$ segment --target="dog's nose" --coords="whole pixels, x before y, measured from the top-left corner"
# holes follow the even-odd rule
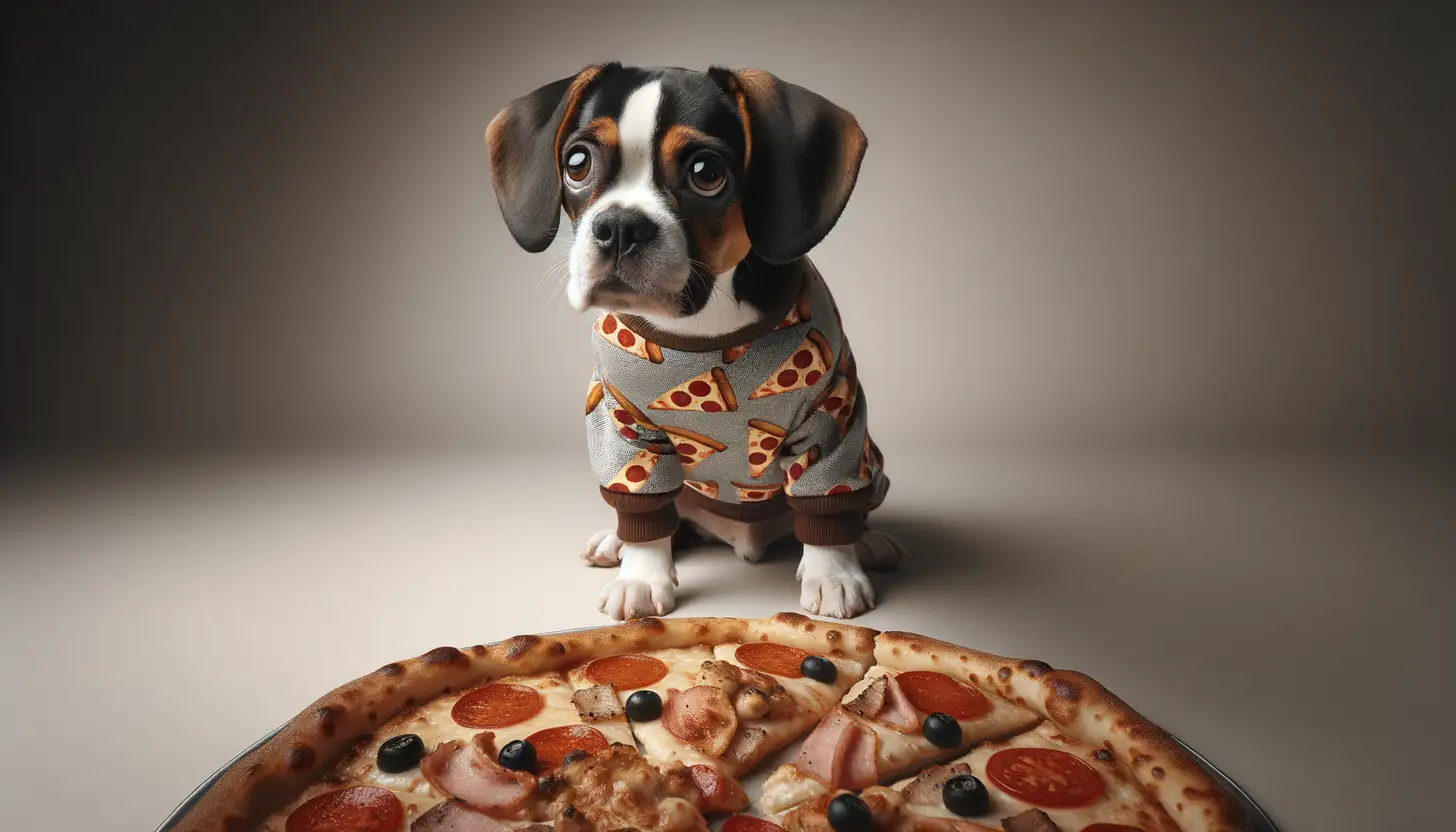
[[[606,252],[614,256],[622,256],[631,253],[638,245],[647,243],[656,237],[659,231],[657,224],[638,209],[632,208],[613,207],[603,211],[594,220],[592,226],[593,237]]]

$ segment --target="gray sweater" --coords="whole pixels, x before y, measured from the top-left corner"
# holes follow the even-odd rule
[[[728,518],[747,521],[765,520],[793,510],[796,535],[803,543],[825,545],[853,543],[862,535],[865,513],[882,499],[889,482],[881,475],[883,460],[867,431],[866,402],[836,305],[821,277],[806,258],[795,289],[759,323],[719,338],[694,337],[663,331],[637,316],[605,312],[594,324],[595,365],[585,416],[590,459],[605,500],[618,511],[618,536],[629,543],[669,537],[679,525],[675,502],[681,498]]]

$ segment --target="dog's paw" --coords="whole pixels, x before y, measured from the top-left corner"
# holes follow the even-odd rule
[[[672,580],[650,582],[642,580],[619,578],[608,583],[602,590],[599,609],[615,620],[624,620],[669,614],[676,607]]]
[[[859,563],[865,568],[874,571],[892,571],[898,568],[900,564],[907,556],[907,549],[893,537],[885,533],[867,528],[856,548]]]
[[[597,532],[591,537],[582,556],[589,565],[600,567],[616,567],[620,561],[622,542],[617,536],[614,530],[608,529]]]
[[[860,565],[854,546],[806,546],[798,572],[801,583],[801,606],[812,614],[844,619],[855,617],[875,608],[875,597],[873,587]]]

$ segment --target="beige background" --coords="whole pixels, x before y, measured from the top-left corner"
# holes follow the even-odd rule
[[[151,5],[146,13],[64,4],[12,4],[6,24],[6,264],[0,284],[0,737],[0,828],[55,830],[149,829],[217,765],[334,685],[405,655],[528,632],[601,623],[595,591],[612,573],[582,567],[572,553],[610,517],[591,486],[578,410],[589,369],[588,326],[540,281],[552,257],[524,255],[508,238],[489,189],[480,134],[503,102],[594,60],[765,67],[857,112],[871,140],[863,177],[842,223],[814,255],[844,309],[896,489],[876,520],[914,550],[904,572],[875,580],[883,605],[863,621],[1086,670],[1225,767],[1289,830],[1425,829],[1445,823],[1446,768],[1427,748],[1453,733],[1456,534],[1450,264],[1454,135],[1442,28],[1432,14],[1376,8],[1108,4],[598,3]],[[683,557],[680,613],[757,615],[795,607],[794,546],[752,569],[714,548]]]

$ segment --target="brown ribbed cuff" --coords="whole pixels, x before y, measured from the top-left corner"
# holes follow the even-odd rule
[[[604,501],[618,512],[617,535],[620,540],[627,543],[641,543],[672,536],[678,528],[679,517],[674,500],[681,491],[680,487],[670,492],[655,494],[636,494],[611,491],[605,488],[600,489]]]
[[[889,487],[889,479],[881,474],[866,487],[849,493],[815,497],[789,497],[788,502],[795,515],[795,536],[802,543],[809,545],[848,545],[858,542],[863,533],[868,513],[883,503]]]

